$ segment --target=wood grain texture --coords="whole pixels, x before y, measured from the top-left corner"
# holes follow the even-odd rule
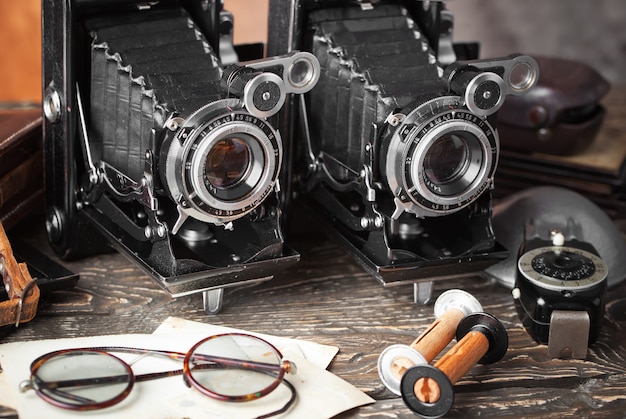
[[[425,330],[418,337],[410,346],[418,352],[423,355],[425,360],[429,363],[437,357],[443,350],[456,336],[456,330],[460,322],[466,316],[459,308],[450,308],[433,321],[433,323]]]
[[[378,377],[376,362],[382,350],[393,343],[409,344],[434,321],[433,305],[420,306],[413,303],[411,284],[385,289],[360,269],[342,249],[324,239],[293,243],[302,255],[302,261],[266,283],[226,290],[224,310],[217,315],[205,314],[199,294],[173,300],[129,261],[116,252],[63,264],[82,275],[75,288],[50,294],[41,305],[36,319],[5,337],[4,342],[52,338],[125,333],[150,333],[169,316],[297,338],[338,346],[340,350],[329,370],[378,400],[375,404],[344,413],[339,418],[415,417],[402,401],[387,390]],[[509,335],[509,350],[502,360],[494,364],[474,367],[455,385],[455,403],[447,417],[543,417],[547,418],[582,417],[624,417],[626,403],[626,283],[610,290],[604,325],[598,342],[590,348],[587,360],[555,360],[547,358],[547,347],[536,345],[522,327],[515,311],[510,291],[495,283],[478,277],[461,280],[435,282],[435,297],[448,288],[462,288],[476,296],[486,311],[497,317],[507,328]],[[34,221],[19,227],[21,235],[50,254],[39,224]]]

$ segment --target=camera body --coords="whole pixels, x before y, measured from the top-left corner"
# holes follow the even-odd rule
[[[453,17],[442,2],[418,1],[352,1],[272,0],[268,50],[272,55],[298,49],[312,52],[320,62],[321,74],[317,87],[293,107],[300,110],[291,120],[302,137],[293,144],[293,175],[296,199],[321,217],[329,232],[345,245],[361,264],[384,285],[406,280],[424,282],[446,277],[473,274],[506,257],[507,252],[495,239],[491,225],[491,191],[499,155],[499,140],[495,125],[496,114],[507,94],[522,95],[536,83],[538,72],[536,62],[530,57],[519,55],[489,60],[458,61],[458,57],[467,57],[473,48],[452,43]]]
[[[299,255],[284,244],[281,222],[280,176],[283,158],[282,138],[273,121],[288,95],[304,93],[315,85],[318,66],[312,54],[296,53],[239,64],[232,43],[232,16],[222,9],[221,3],[190,0],[135,1],[57,0],[43,3],[44,75],[44,123],[47,229],[52,246],[63,258],[101,252],[111,245],[132,259],[174,297],[204,291],[206,309],[214,313],[221,308],[223,287],[270,279],[275,272],[299,260]]]
[[[559,325],[553,316],[555,312],[578,312],[589,319],[579,324],[574,323],[574,330],[587,330],[589,338],[580,344],[585,347],[595,342],[599,335],[604,315],[606,297],[608,268],[592,244],[573,237],[565,240],[563,232],[553,229],[550,234],[551,238],[547,239],[536,235],[525,240],[519,248],[517,273],[514,291],[516,309],[523,324],[531,337],[538,343],[554,345],[551,336],[551,329],[567,327],[567,323]],[[574,331],[566,335],[573,340]],[[573,347],[571,340],[568,347]]]

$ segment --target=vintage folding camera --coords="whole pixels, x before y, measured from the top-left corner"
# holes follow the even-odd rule
[[[306,116],[292,119],[302,134],[294,146],[294,176],[298,201],[322,216],[331,233],[355,255],[357,260],[384,285],[411,279],[415,284],[432,285],[432,279],[473,274],[506,256],[506,250],[495,241],[491,226],[491,194],[499,153],[499,141],[494,119],[506,96],[524,94],[537,82],[538,66],[530,56],[517,55],[496,59],[459,61],[472,51],[471,45],[452,44],[453,17],[441,1],[355,1],[271,0],[268,53],[278,54],[297,49],[311,51],[320,61],[321,75],[318,84],[302,101],[293,104]]]
[[[64,257],[97,253],[111,245],[132,259],[174,297],[203,291],[206,311],[215,312],[221,308],[224,287],[272,278],[274,273],[300,259],[283,241],[279,180],[283,157],[282,138],[271,119],[282,107],[288,95],[304,93],[314,86],[320,69],[311,53],[295,53],[237,64],[238,57],[232,43],[232,15],[223,10],[220,1],[173,0],[145,1],[56,0],[43,2],[44,94],[44,124],[47,230],[52,247]]]

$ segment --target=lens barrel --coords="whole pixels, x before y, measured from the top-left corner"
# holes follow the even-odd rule
[[[396,202],[407,212],[422,216],[441,216],[455,212],[469,205],[490,187],[497,164],[499,145],[497,134],[488,121],[473,114],[464,107],[462,98],[455,96],[443,96],[428,101],[411,111],[398,126],[390,129],[381,150],[381,170],[393,195],[397,198]]]

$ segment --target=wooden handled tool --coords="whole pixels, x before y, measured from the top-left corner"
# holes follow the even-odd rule
[[[472,295],[462,290],[454,289],[442,293],[436,301],[434,307],[436,319],[426,330],[409,345],[393,345],[386,348],[379,357],[378,364],[378,370],[381,380],[386,387],[395,394],[400,395],[400,384],[402,377],[407,370],[415,365],[428,364],[454,339],[458,326],[462,319],[473,313],[482,312],[482,306]]]
[[[424,418],[438,418],[446,414],[450,409],[454,400],[453,385],[457,382],[477,363],[488,364],[498,361],[503,357],[508,348],[508,335],[503,325],[494,317],[485,313],[477,313],[466,317],[460,322],[456,332],[457,342],[449,351],[440,358],[434,366],[428,365],[417,365],[407,370],[401,381],[401,394],[408,407]]]

